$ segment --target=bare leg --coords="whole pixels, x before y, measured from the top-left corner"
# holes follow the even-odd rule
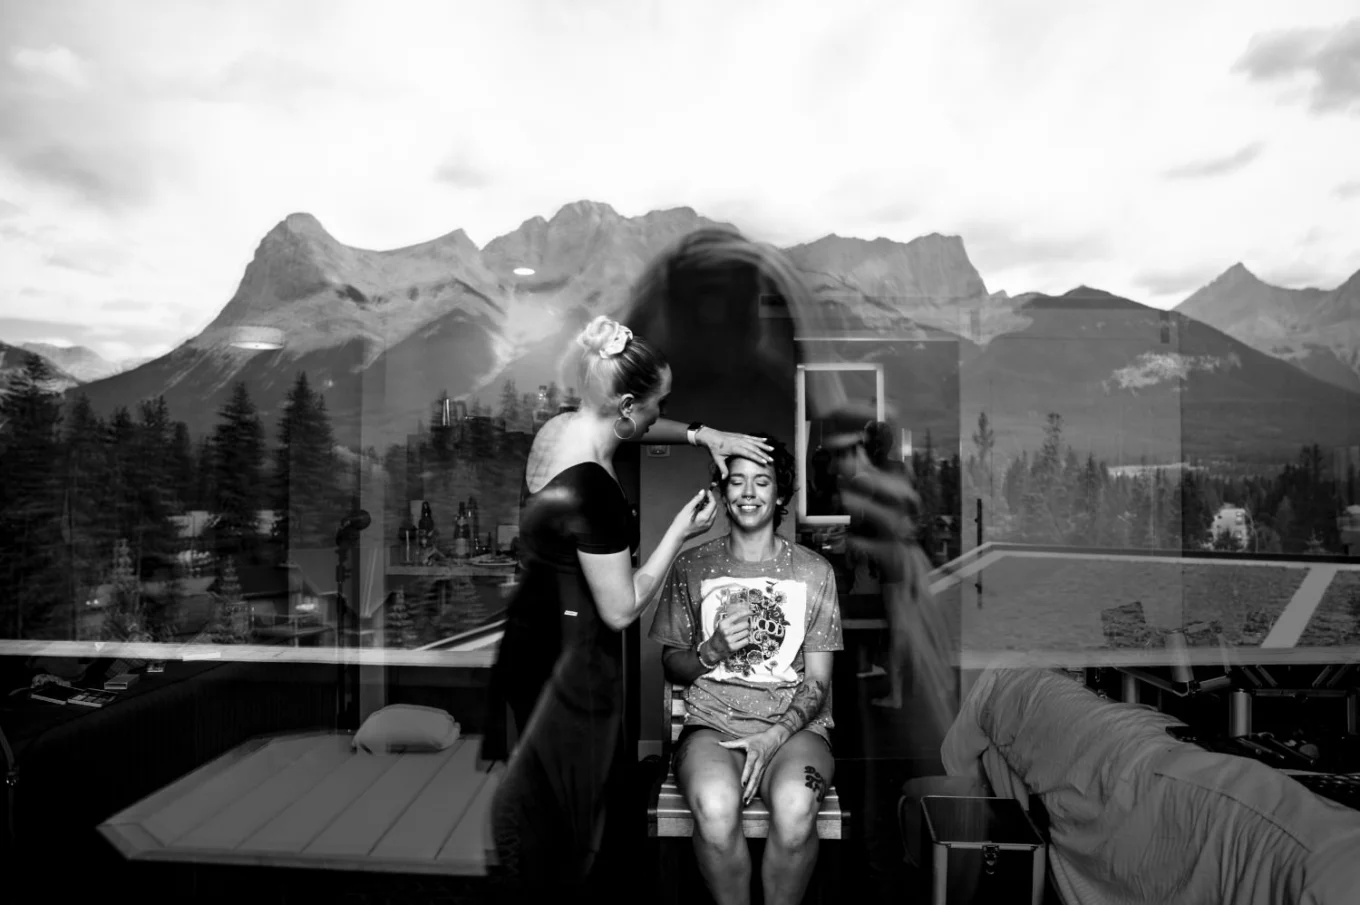
[[[679,788],[693,812],[695,825],[693,842],[699,869],[717,905],[749,905],[751,870],[749,849],[741,827],[742,802],[741,771],[745,753],[724,748],[718,744],[726,738],[716,731],[701,729],[689,736],[676,754],[676,775]]]
[[[834,776],[835,762],[829,747],[822,738],[804,729],[787,741],[776,753],[761,782],[761,794],[771,813],[770,829],[762,865],[762,876],[766,905],[797,905],[803,898],[816,863],[819,843],[816,826],[816,818]]]

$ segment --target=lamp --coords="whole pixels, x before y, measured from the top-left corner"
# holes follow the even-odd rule
[[[530,276],[534,275],[536,271],[532,268],[528,267],[517,267],[512,272],[517,276]]]
[[[231,330],[229,344],[235,347],[255,351],[281,349],[284,345],[284,334],[282,330],[272,327],[246,325],[236,327]]]

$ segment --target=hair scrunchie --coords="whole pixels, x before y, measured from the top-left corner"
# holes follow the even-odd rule
[[[599,353],[601,358],[610,358],[622,352],[633,336],[632,331],[624,325],[616,323],[614,332],[609,341],[604,344]]]

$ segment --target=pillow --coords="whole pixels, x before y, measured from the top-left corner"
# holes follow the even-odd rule
[[[404,704],[395,704],[384,707],[369,716],[354,736],[353,747],[372,754],[395,753],[437,752],[448,748],[458,740],[461,726],[445,711],[432,707]]]

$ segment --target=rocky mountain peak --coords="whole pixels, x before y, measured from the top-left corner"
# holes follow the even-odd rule
[[[550,225],[559,225],[583,220],[600,221],[619,218],[619,214],[607,203],[590,201],[583,199],[563,205],[554,215],[550,221]]]

